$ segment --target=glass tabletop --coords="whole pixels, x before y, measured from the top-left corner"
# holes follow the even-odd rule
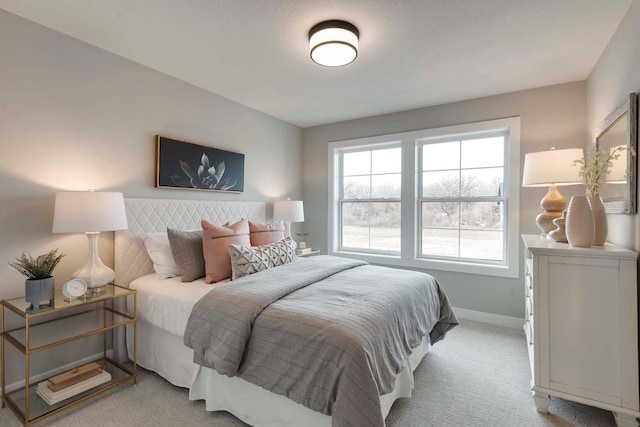
[[[25,301],[24,297],[20,297],[4,300],[3,304],[8,308],[20,315],[26,318],[31,318],[50,314],[68,309],[72,307],[76,307],[127,296],[136,294],[135,290],[126,288],[111,284],[105,285],[105,292],[92,297],[86,297],[70,300],[66,299],[60,290],[56,290],[53,307],[41,308],[33,311],[28,310],[31,304]]]

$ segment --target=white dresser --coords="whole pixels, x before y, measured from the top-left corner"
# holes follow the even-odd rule
[[[525,246],[525,304],[526,308],[525,329],[532,374],[532,389],[537,411],[547,413],[551,395],[613,411],[618,426],[639,426],[636,418],[640,416],[638,342],[637,281],[636,277],[637,253],[614,245],[590,248],[570,248],[568,244],[557,243],[537,235],[522,235]]]

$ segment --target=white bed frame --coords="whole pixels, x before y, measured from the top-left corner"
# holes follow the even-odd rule
[[[331,427],[331,417],[311,410],[281,395],[277,395],[237,377],[228,377],[193,363],[193,351],[183,345],[183,338],[172,334],[139,319],[137,339],[137,359],[140,366],[157,373],[175,385],[190,389],[190,400],[204,399],[208,411],[228,411],[243,421],[256,427],[286,426]],[[160,199],[124,199],[129,229],[116,232],[114,261],[117,285],[128,287],[134,279],[153,272],[153,265],[146,252],[142,239],[142,234],[166,231],[167,227],[189,230],[200,229],[202,219],[218,224],[245,218],[257,222],[265,222],[265,204],[261,202],[200,201]],[[410,358],[409,364],[397,377],[394,389],[391,393],[381,396],[381,407],[385,418],[394,402],[399,397],[410,397],[413,389],[413,372],[429,349],[428,335],[421,346],[415,349]],[[132,343],[131,334],[127,334],[128,357],[132,360]],[[124,337],[116,337],[116,347],[124,348]],[[118,355],[123,356],[125,352],[119,350]]]

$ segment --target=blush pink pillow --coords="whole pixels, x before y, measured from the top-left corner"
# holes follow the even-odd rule
[[[228,226],[218,226],[211,224],[205,220],[201,221],[203,232],[203,252],[205,261],[206,283],[212,283],[220,281],[230,277],[232,272],[230,255],[227,247],[232,244],[239,245],[250,246],[249,227],[247,219],[243,219]]]
[[[280,222],[274,222],[270,224],[262,224],[249,221],[249,225],[251,246],[260,246],[277,242],[284,239],[284,225]]]

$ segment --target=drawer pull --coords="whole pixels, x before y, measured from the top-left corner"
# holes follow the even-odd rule
[[[534,340],[533,333],[530,320],[528,319],[526,320],[525,321],[525,335],[530,339],[528,339],[528,343],[530,346],[534,345]]]

